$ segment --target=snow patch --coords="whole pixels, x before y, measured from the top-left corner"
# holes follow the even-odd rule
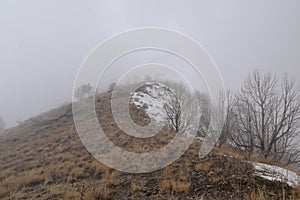
[[[256,171],[256,175],[265,179],[272,181],[278,181],[287,183],[288,185],[292,187],[296,187],[298,185],[300,178],[296,173],[286,169],[279,167],[271,165],[269,165],[261,163],[252,163]]]
[[[167,103],[170,102],[171,96],[170,97],[170,92],[164,85],[157,83],[153,84],[151,83],[147,83],[145,88],[144,91],[140,92],[135,92],[131,93],[131,97],[132,101],[138,108],[146,106],[145,112],[149,115],[149,117],[154,119],[158,122],[162,122],[166,120],[167,116],[164,107],[165,104],[169,104]]]

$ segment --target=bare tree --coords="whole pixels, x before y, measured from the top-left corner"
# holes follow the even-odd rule
[[[222,146],[223,144],[228,143],[227,139],[228,140],[233,132],[235,132],[236,127],[235,122],[235,115],[234,111],[235,103],[235,99],[233,95],[230,91],[230,90],[225,91],[221,90],[216,98],[218,100],[209,105],[210,109],[209,113],[205,116],[208,120],[208,124],[206,134],[205,136],[207,141],[211,142],[212,145],[217,144],[218,146]]]
[[[198,91],[197,90],[195,94],[199,102],[199,108],[201,111],[201,115],[198,128],[197,131],[197,136],[201,138],[204,138],[207,134],[210,122],[211,110],[211,103],[209,95],[201,93]]]
[[[74,93],[74,97],[75,97],[80,100],[82,100],[83,99],[91,96],[91,92],[93,88],[90,84],[84,84],[82,85],[76,89]]]
[[[199,106],[199,102],[197,97],[189,91],[188,87],[181,83],[169,82],[165,85],[171,86],[175,90],[168,89],[168,94],[169,98],[164,105],[164,109],[166,113],[167,117],[167,122],[170,129],[176,132],[183,133],[188,132],[193,129],[199,128],[195,126],[199,120],[201,111]]]
[[[168,103],[165,103],[164,106],[165,112],[166,110],[168,124],[169,128],[176,132],[179,132],[182,122],[181,121],[181,103],[179,99],[176,95],[172,95]]]
[[[240,91],[237,95],[237,102],[235,107],[236,119],[238,127],[235,134],[231,135],[231,140],[235,145],[251,154],[254,153],[260,153],[266,158],[270,157],[276,161],[285,161],[287,164],[299,162],[300,149],[295,146],[296,142],[299,138],[299,119],[300,115],[299,90],[296,88],[294,80],[288,78],[286,74],[279,85],[277,77],[269,73],[264,74],[258,71],[256,71],[249,75]]]
[[[0,134],[4,129],[5,131],[5,123],[1,117],[0,118]]]
[[[228,138],[229,140],[232,134],[237,131],[236,120],[235,105],[236,107],[236,99],[232,92],[229,90],[225,91],[227,92],[222,92],[220,102],[221,106],[220,106],[224,111],[224,120],[221,129],[222,130],[219,139],[218,145],[221,146],[224,144],[228,143]]]

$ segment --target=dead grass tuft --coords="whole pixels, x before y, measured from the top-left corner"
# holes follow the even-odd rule
[[[110,192],[109,188],[106,187],[102,185],[99,185],[96,189],[86,194],[85,199],[100,200],[105,200],[109,199]]]
[[[190,190],[190,183],[186,182],[176,181],[174,180],[170,182],[170,184],[172,188],[176,193],[180,193],[189,194]]]
[[[131,187],[133,192],[138,192],[143,190],[144,188],[145,187],[141,184],[139,184],[135,181],[131,183]]]

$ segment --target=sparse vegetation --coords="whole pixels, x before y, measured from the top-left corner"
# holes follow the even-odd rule
[[[8,130],[0,136],[0,195],[0,199],[192,199],[247,199],[251,200],[278,199],[299,199],[299,189],[290,187],[286,183],[270,181],[256,176],[252,165],[246,161],[245,150],[232,144],[229,137],[212,151],[208,156],[201,160],[197,155],[202,142],[198,140],[194,141],[191,146],[182,157],[170,165],[160,170],[146,174],[131,174],[120,172],[103,165],[92,157],[83,146],[74,126],[70,104],[24,122],[17,127]],[[96,108],[99,115],[99,122],[110,140],[115,144],[129,151],[140,152],[148,152],[159,149],[170,141],[174,136],[174,132],[164,129],[152,138],[140,140],[129,136],[122,132],[114,122],[110,107],[111,92],[99,96],[96,100]],[[147,115],[142,114],[144,108],[138,109],[131,104],[131,116],[142,123],[147,123]],[[258,153],[251,156],[252,160],[269,163],[274,162],[272,159]],[[224,131],[224,136],[230,136],[235,127],[231,121],[228,126]]]
[[[5,123],[3,119],[2,119],[0,115],[0,134],[5,128]]]
[[[90,97],[92,95],[91,92],[93,88],[90,84],[84,84],[82,85],[76,89],[74,93],[74,97],[75,97],[79,100],[81,100],[85,98]]]
[[[195,127],[200,118],[202,112],[199,100],[197,96],[190,91],[186,85],[182,83],[170,82],[166,82],[166,85],[172,89],[166,88],[166,93],[170,99],[165,103],[163,107],[166,113],[168,125],[169,129],[177,133],[185,133],[189,131],[195,129],[199,127]]]
[[[255,154],[259,154],[265,157],[265,159],[271,158],[275,162],[282,162],[288,164],[292,164],[299,163],[300,159],[300,150],[298,144],[300,129],[299,130],[300,108],[300,95],[299,90],[296,86],[294,80],[286,75],[283,78],[279,86],[277,77],[269,73],[265,74],[259,71],[255,71],[246,79],[240,91],[236,96],[235,102],[231,102],[233,107],[230,111],[230,118],[235,120],[235,127],[231,126],[231,134],[227,134],[234,146],[245,151],[250,155]]]

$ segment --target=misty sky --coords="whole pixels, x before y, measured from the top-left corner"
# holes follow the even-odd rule
[[[9,126],[14,125],[16,121],[20,121],[58,106],[71,99],[73,82],[78,69],[90,51],[98,44],[112,35],[134,28],[149,27],[161,27],[177,30],[190,36],[204,46],[217,65],[223,77],[226,87],[236,89],[240,86],[241,82],[250,71],[256,68],[281,74],[286,70],[300,82],[299,74],[300,70],[300,1],[295,0],[285,1],[279,0],[257,1],[205,1],[153,0],[149,1],[133,0],[126,1],[102,0],[97,1],[85,0],[44,0],[0,0],[0,89],[1,93],[0,104],[0,114]]]

